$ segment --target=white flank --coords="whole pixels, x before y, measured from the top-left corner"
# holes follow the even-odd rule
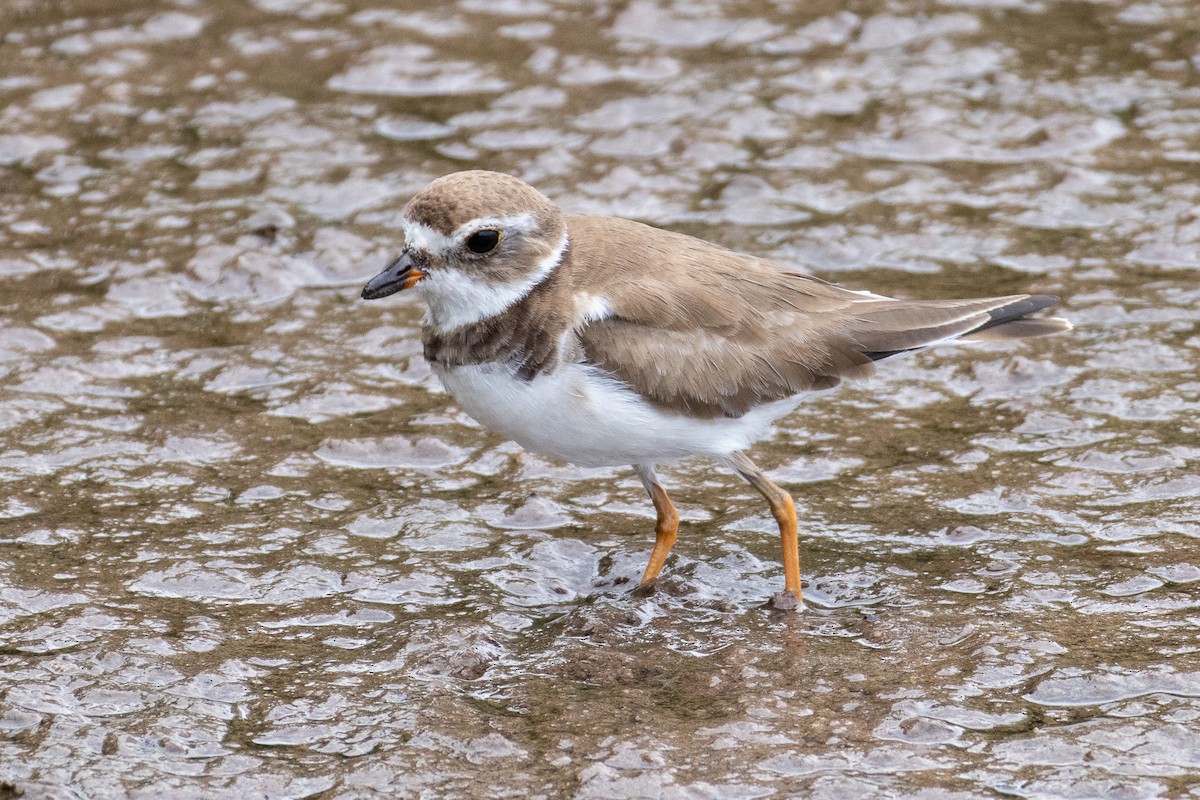
[[[433,269],[417,285],[429,308],[428,321],[435,329],[444,332],[500,314],[525,296],[551,273],[560,261],[568,243],[565,231],[562,240],[524,279],[511,283],[490,283],[451,269]]]
[[[554,456],[582,466],[670,463],[692,456],[703,455],[721,458],[745,449],[768,433],[773,423],[802,402],[797,396],[761,406],[739,418],[700,419],[660,410],[633,392],[629,387],[593,367],[571,362],[527,382],[516,376],[510,366],[494,363],[459,367],[433,366],[444,386],[470,416],[488,428],[534,452]]]
[[[598,321],[614,317],[614,311],[608,299],[595,294],[580,293],[575,296],[576,307],[583,318],[588,321]]]
[[[890,297],[880,295],[864,290],[844,290],[850,293],[861,296],[859,297],[863,298],[850,301],[853,303],[870,302],[890,300],[895,299]]]

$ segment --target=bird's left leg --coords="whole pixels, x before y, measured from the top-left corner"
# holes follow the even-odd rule
[[[727,458],[728,463],[767,500],[779,527],[785,576],[785,591],[791,593],[797,601],[801,601],[801,581],[797,518],[793,500],[786,491],[768,479],[756,465],[742,452],[735,452]]]
[[[655,580],[663,566],[676,538],[679,522],[679,516],[673,504],[658,480],[653,465],[634,465],[634,469],[650,496],[657,514],[656,529],[656,541],[640,583],[643,588]]]

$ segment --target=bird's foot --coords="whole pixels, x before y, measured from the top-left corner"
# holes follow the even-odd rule
[[[770,600],[767,605],[774,610],[784,611],[803,610],[804,604],[801,598],[795,593],[789,590],[785,590],[774,595]]]

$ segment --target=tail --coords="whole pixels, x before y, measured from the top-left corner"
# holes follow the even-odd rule
[[[1028,317],[1034,313],[1049,308],[1058,302],[1058,297],[1046,295],[1016,295],[996,298],[938,301],[871,300],[858,304],[850,333],[863,353],[874,362],[951,340],[996,341],[1041,336],[1070,330],[1073,326],[1066,319],[1055,317]]]

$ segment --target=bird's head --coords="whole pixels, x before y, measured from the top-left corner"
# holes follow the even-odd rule
[[[448,330],[499,314],[523,297],[554,270],[567,247],[566,225],[562,213],[549,199],[523,181],[504,174],[485,171],[467,171],[447,175],[432,182],[409,201],[401,219],[406,244],[398,257],[363,288],[362,297],[369,300],[385,297],[401,290],[418,287],[429,307],[429,321],[437,328]]]

